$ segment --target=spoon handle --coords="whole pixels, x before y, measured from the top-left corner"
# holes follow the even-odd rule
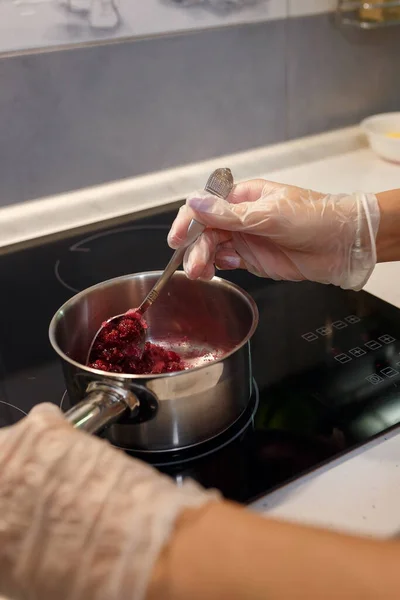
[[[193,218],[189,225],[185,245],[176,250],[164,270],[162,274],[144,300],[137,310],[142,316],[158,297],[161,291],[182,263],[186,249],[199,237],[206,227]],[[227,198],[233,188],[233,177],[230,169],[218,169],[211,174],[205,187],[205,190],[223,199]]]

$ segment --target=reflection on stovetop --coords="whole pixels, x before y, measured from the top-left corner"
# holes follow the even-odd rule
[[[194,476],[205,485],[220,487],[228,496],[244,502],[387,430],[400,422],[400,310],[362,292],[356,293],[318,284],[274,282],[258,278],[243,271],[220,273],[245,289],[254,297],[260,312],[260,323],[252,343],[252,371],[259,388],[259,406],[250,426],[221,448],[201,457],[158,466],[179,480],[186,476]],[[166,244],[166,234],[176,213],[165,213],[144,219],[134,219],[127,226],[46,244],[0,257],[1,288],[8,291],[0,296],[0,426],[16,422],[36,404],[45,400],[60,405],[65,388],[61,369],[48,341],[48,325],[55,311],[76,292],[100,281],[131,272],[163,269],[171,253]]]

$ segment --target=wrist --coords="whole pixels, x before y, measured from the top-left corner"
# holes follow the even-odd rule
[[[377,194],[377,198],[381,215],[379,228],[376,242],[377,252],[377,262],[388,262],[400,260],[400,190],[393,190]]]
[[[196,552],[194,548],[202,538],[204,527],[209,519],[213,520],[214,509],[221,504],[214,501],[197,508],[185,508],[175,522],[175,526],[168,543],[162,551],[153,569],[147,590],[146,600],[158,600],[162,598],[166,600],[184,600],[188,585],[192,582],[191,572],[192,558]],[[193,588],[191,593],[193,597]]]

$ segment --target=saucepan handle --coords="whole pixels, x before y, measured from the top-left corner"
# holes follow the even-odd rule
[[[133,416],[139,411],[140,404],[139,400],[133,392],[119,385],[100,381],[95,381],[90,383],[87,389],[87,395],[85,399],[65,413],[65,417],[74,427],[85,431],[89,433],[98,433],[107,426],[115,422],[124,414],[129,414]]]

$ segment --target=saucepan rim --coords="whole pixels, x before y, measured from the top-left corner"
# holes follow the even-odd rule
[[[61,350],[56,340],[56,330],[58,323],[62,318],[63,314],[72,302],[76,302],[97,288],[104,288],[114,285],[118,282],[146,275],[160,276],[163,271],[144,271],[146,272],[134,273],[114,278],[109,279],[84,289],[73,296],[62,305],[56,312],[51,320],[48,331],[50,343],[57,354],[64,360],[71,365],[88,373],[98,376],[105,377],[118,381],[131,381],[183,376],[188,373],[192,373],[206,368],[224,361],[248,343],[253,335],[258,325],[259,319],[259,313],[257,305],[251,295],[238,285],[219,277],[214,277],[209,283],[214,283],[220,286],[234,290],[244,298],[250,308],[253,317],[251,326],[247,334],[242,341],[226,354],[219,358],[203,365],[182,371],[178,371],[170,373],[154,374],[124,374],[107,372],[91,368],[74,360]],[[186,274],[182,271],[178,271],[172,276],[186,277]]]

